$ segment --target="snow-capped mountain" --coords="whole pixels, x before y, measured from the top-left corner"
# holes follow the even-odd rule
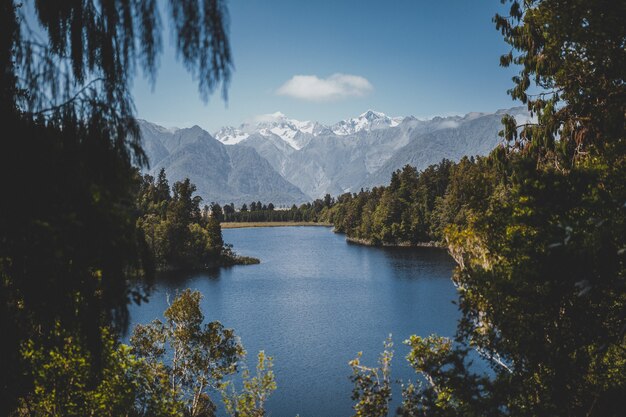
[[[236,144],[245,140],[255,133],[267,137],[274,135],[277,136],[293,148],[299,150],[309,142],[312,137],[328,130],[325,126],[315,122],[290,119],[281,112],[275,112],[275,113],[257,116],[253,122],[241,124],[239,128],[229,127],[225,127],[216,132],[214,137],[225,144]]]
[[[372,110],[368,110],[357,117],[341,121],[337,123],[330,128],[333,133],[341,136],[354,134],[360,131],[368,131],[398,126],[403,119],[402,117],[390,117],[381,112],[377,112]]]
[[[216,140],[207,132],[197,126],[183,129],[168,129],[143,120],[138,120],[142,137],[143,147],[150,164],[150,169],[144,168],[144,172],[156,176],[162,167],[171,183],[188,178],[197,186],[197,193],[208,205],[212,200],[221,204],[232,202],[239,204],[260,200],[280,205],[300,204],[311,199],[276,171],[268,160],[262,157],[253,147],[237,145],[227,146]]]
[[[253,148],[272,165],[277,172],[312,198],[317,198],[327,193],[336,194],[385,184],[393,171],[408,163],[422,169],[445,158],[456,161],[465,155],[486,154],[500,142],[498,132],[501,128],[501,119],[504,114],[511,114],[520,124],[529,121],[529,114],[524,107],[486,113],[473,112],[465,115],[455,115],[421,120],[414,117],[390,117],[382,113],[369,110],[356,117],[341,121],[329,127],[313,122],[301,122],[287,117],[281,113],[262,116],[255,123],[244,124],[238,129],[226,128],[217,133],[216,137],[226,144],[236,142]]]
[[[356,117],[341,121],[331,126],[326,126],[317,122],[307,121],[301,121],[289,118],[281,112],[277,112],[256,117],[252,123],[244,123],[237,128],[231,127],[224,127],[214,134],[214,137],[223,143],[228,145],[240,143],[254,134],[259,134],[266,137],[276,135],[296,150],[300,150],[314,137],[325,135],[347,136],[362,131],[370,131],[398,126],[404,118],[400,117],[390,117],[380,112],[369,110]]]
[[[145,123],[142,127],[145,148],[153,165],[165,167],[176,178],[193,177],[205,193],[203,197],[235,201],[254,199],[255,192],[262,201],[274,199],[274,203],[318,198],[327,193],[334,195],[387,184],[392,172],[409,163],[420,170],[445,158],[456,161],[466,155],[486,155],[502,140],[498,135],[503,114],[513,115],[519,124],[533,121],[524,106],[490,113],[472,113],[421,120],[411,116],[399,118],[370,110],[356,117],[328,126],[316,122],[291,119],[279,112],[261,116],[236,128],[226,127],[217,132],[214,139],[204,131],[206,139],[191,146],[187,144],[189,137],[196,138],[185,129],[173,131]],[[228,180],[223,184],[214,182],[221,174],[203,168],[204,163],[211,164],[213,159],[228,161],[222,164],[221,172],[228,173]],[[213,151],[206,151],[211,143]]]
[[[233,145],[238,143],[248,138],[249,134],[239,129],[232,127],[224,127],[215,133],[214,137],[218,140],[225,144],[229,145]]]

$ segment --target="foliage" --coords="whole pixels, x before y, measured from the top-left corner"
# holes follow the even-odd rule
[[[496,363],[496,383],[503,397],[497,400],[514,414],[613,415],[618,411],[610,405],[617,400],[616,393],[625,388],[624,326],[626,305],[623,256],[619,250],[625,246],[624,202],[626,198],[624,161],[613,167],[580,162],[566,174],[550,169],[538,171],[525,157],[514,163],[514,173],[523,180],[513,182],[506,192],[494,195],[486,202],[484,214],[462,230],[451,229],[448,240],[460,266],[454,278],[460,289],[460,306],[464,314],[459,326],[459,339],[474,346]]]
[[[254,258],[240,257],[232,252],[232,247],[224,245],[220,223],[221,207],[215,203],[201,210],[200,206],[202,199],[194,194],[196,187],[187,179],[174,184],[171,191],[165,173],[162,168],[156,180],[150,175],[143,175],[137,198],[137,204],[140,215],[136,225],[143,233],[147,246],[158,269],[203,269],[213,266],[246,263],[256,263]]]
[[[37,346],[33,340],[26,341],[22,348],[22,354],[34,370],[34,387],[29,395],[21,399],[17,415],[33,416],[84,416],[88,415],[111,416],[179,416],[182,404],[177,397],[177,392],[170,387],[163,366],[150,364],[132,354],[129,347],[116,342],[111,332],[104,328],[101,332],[103,350],[101,356],[103,361],[101,378],[94,385],[90,363],[93,359],[85,347],[81,346],[80,339],[67,334],[61,327],[57,326],[56,334],[61,342],[49,351]]]
[[[336,202],[327,212],[323,212],[321,219],[333,223],[337,232],[345,233],[350,239],[376,245],[416,245],[433,242],[440,245],[444,240],[444,228],[452,222],[464,223],[480,195],[473,195],[472,190],[479,190],[486,195],[493,183],[492,170],[483,158],[464,158],[458,163],[444,160],[438,164],[427,167],[424,171],[418,173],[416,169],[408,165],[392,174],[390,185],[385,187],[379,187],[354,194],[347,193],[337,198]]]
[[[270,203],[266,205],[259,202],[252,202],[249,207],[246,203],[237,211],[233,203],[223,206],[224,216],[223,220],[226,222],[325,222],[330,209],[335,203],[334,199],[328,193],[323,199],[317,199],[312,202],[303,204],[298,207],[294,204],[290,209],[276,209],[274,204]]]
[[[510,94],[528,104],[538,121],[519,128],[511,117],[505,117],[503,134],[510,146],[494,151],[487,160],[494,173],[481,176],[492,181],[468,191],[471,211],[464,221],[453,220],[444,231],[451,252],[459,266],[453,277],[460,291],[459,305],[462,312],[455,345],[438,338],[410,338],[409,362],[431,382],[428,386],[412,389],[405,405],[407,415],[580,416],[621,416],[620,399],[626,387],[626,272],[624,266],[626,224],[626,156],[624,152],[624,26],[621,22],[625,9],[620,1],[538,1],[512,2],[510,16],[494,18],[506,39],[521,55],[503,57],[502,64],[518,63],[523,67]],[[477,350],[492,366],[491,375],[477,374],[468,366],[468,349]],[[527,93],[532,76],[541,92],[534,96]]]
[[[393,356],[393,344],[390,335],[384,344],[384,349],[379,358],[379,367],[374,368],[365,366],[361,364],[361,360],[362,352],[359,352],[356,358],[349,362],[353,372],[350,378],[354,386],[352,396],[352,400],[356,402],[353,408],[355,411],[354,417],[386,417],[388,414],[388,410],[392,395],[391,388],[392,384],[391,377],[391,363]]]
[[[252,378],[247,369],[243,371],[243,387],[241,392],[236,392],[232,381],[225,382],[220,387],[225,408],[227,413],[233,417],[262,417],[266,415],[264,405],[271,394],[277,387],[274,374],[272,370],[273,364],[272,358],[265,355],[264,351],[258,352],[258,362],[256,368],[256,375]]]
[[[17,398],[32,389],[30,364],[21,358],[20,345],[29,339],[40,348],[52,349],[62,341],[53,335],[57,324],[81,341],[93,355],[92,366],[98,368],[101,340],[98,328],[110,325],[117,333],[126,326],[128,318],[126,307],[129,302],[142,300],[146,294],[140,286],[130,286],[130,280],[140,277],[149,278],[151,267],[142,238],[135,228],[134,187],[132,169],[119,155],[113,144],[104,136],[100,120],[66,122],[63,132],[53,125],[10,119],[6,122],[20,132],[19,140],[6,141],[4,150],[0,155],[0,179],[4,192],[14,197],[4,199],[0,207],[0,332],[3,336],[0,379],[0,414],[7,414]]]
[[[626,389],[626,185],[624,60],[626,36],[623,18],[626,13],[624,2],[591,1],[513,0],[508,17],[496,16],[496,24],[518,55],[508,54],[502,58],[502,65],[519,64],[522,68],[510,95],[525,102],[538,120],[518,127],[512,117],[503,117],[506,144],[481,161],[464,160],[452,167],[446,190],[436,205],[434,229],[440,231],[458,265],[454,277],[462,316],[455,339],[411,337],[406,343],[412,348],[407,358],[426,384],[406,384],[399,414],[409,416],[617,416],[624,413],[619,404]],[[397,185],[398,174],[388,187],[345,198],[350,204],[335,206],[336,217],[346,232],[369,239],[386,239],[385,216],[402,203]],[[492,369],[482,373],[472,366],[470,351],[478,352]],[[540,92],[534,96],[528,93],[533,78]],[[415,193],[409,201],[418,202],[423,196]],[[403,224],[397,215],[391,226]],[[416,210],[408,218],[420,218]]]
[[[69,334],[60,325],[56,326],[55,335],[61,341],[51,350],[43,349],[30,339],[22,345],[22,356],[32,365],[34,386],[32,392],[21,399],[15,416],[84,416],[88,415],[141,417],[162,416],[215,416],[216,406],[208,394],[212,391],[220,391],[224,395],[231,382],[223,382],[225,376],[235,374],[245,354],[243,347],[231,329],[226,329],[218,322],[205,323],[200,307],[201,293],[187,290],[177,296],[164,314],[167,322],[155,321],[149,325],[137,325],[131,338],[131,346],[120,344],[109,329],[101,328],[102,352],[102,373],[97,380],[93,379],[91,367],[92,356],[79,339]],[[264,403],[276,387],[272,370],[272,359],[260,351],[256,377],[252,377],[244,370],[244,391],[231,397],[224,396],[224,404],[227,410],[235,410],[237,416],[265,416]]]
[[[513,78],[514,86],[509,92],[512,97],[528,105],[529,110],[537,115],[538,123],[531,123],[517,130],[513,118],[505,118],[504,136],[513,143],[514,148],[524,148],[541,161],[554,164],[562,169],[570,168],[579,157],[594,153],[622,155],[624,151],[624,113],[626,109],[626,50],[624,46],[626,31],[623,22],[626,11],[625,2],[598,0],[510,0],[511,5],[508,16],[495,15],[494,22],[511,48],[509,53],[502,56],[500,61],[502,66],[517,65],[521,68],[519,75]],[[533,81],[539,91],[535,94],[528,93]]]
[[[220,322],[211,322],[203,325],[204,316],[200,308],[201,294],[187,289],[178,295],[164,313],[166,320],[165,324],[158,319],[147,325],[136,325],[131,340],[132,352],[139,357],[144,358],[150,366],[164,366],[169,385],[179,393],[179,397],[185,405],[185,415],[190,417],[203,416],[213,416],[216,408],[209,395],[210,390],[216,390],[225,376],[235,373],[246,352],[231,328],[226,330]]]
[[[162,20],[159,7],[154,0],[126,1],[95,1],[79,0],[60,4],[54,2],[32,1],[36,16],[30,16],[12,1],[5,1],[7,8],[12,7],[17,12],[13,18],[17,25],[12,44],[2,46],[12,53],[2,64],[12,62],[15,78],[6,80],[16,83],[12,101],[29,117],[44,115],[50,120],[63,122],[62,113],[70,111],[82,120],[103,119],[103,135],[113,141],[120,152],[130,149],[143,161],[138,127],[133,116],[133,104],[130,90],[134,76],[140,67],[153,84],[156,78],[159,56],[162,51]],[[230,48],[227,35],[228,19],[226,8],[221,0],[183,1],[169,1],[168,13],[178,53],[184,65],[197,79],[201,96],[206,100],[220,82],[224,84],[224,95],[232,67]]]
[[[63,2],[31,1],[28,8],[13,0],[1,0],[0,5],[0,107],[7,139],[0,155],[0,187],[6,195],[0,206],[0,332],[4,336],[0,354],[0,415],[8,415],[17,405],[17,400],[31,394],[35,384],[33,364],[22,357],[21,346],[28,341],[35,350],[61,350],[65,342],[55,335],[57,325],[72,336],[89,357],[91,384],[102,378],[103,350],[99,329],[110,325],[116,334],[127,325],[127,303],[145,298],[145,292],[128,284],[131,279],[151,274],[148,252],[137,229],[134,203],[135,181],[130,162],[145,163],[129,90],[136,70],[140,68],[154,81],[161,44],[160,9],[153,0],[125,1],[80,1]],[[227,81],[232,66],[227,35],[227,12],[221,0],[170,2],[169,14],[182,61],[197,77],[202,95],[206,98],[220,81]]]

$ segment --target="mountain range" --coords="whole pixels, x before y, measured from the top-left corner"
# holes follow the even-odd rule
[[[501,119],[504,114],[511,114],[521,124],[531,119],[525,107],[517,107],[492,113],[469,113],[463,116],[435,117],[424,121],[413,117],[390,117],[382,113],[369,110],[354,118],[344,120],[329,126],[316,122],[291,119],[279,112],[261,116],[251,123],[245,123],[237,127],[224,127],[212,135],[197,126],[183,129],[169,129],[143,120],[139,121],[145,150],[150,162],[149,172],[154,175],[163,167],[172,182],[188,177],[197,185],[199,195],[207,202],[231,203],[240,204],[259,200],[280,205],[297,204],[321,197],[327,193],[334,195],[387,184],[393,171],[409,163],[420,170],[445,158],[456,161],[466,155],[486,155],[500,142]]]

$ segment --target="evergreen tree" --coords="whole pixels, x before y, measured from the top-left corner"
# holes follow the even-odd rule
[[[170,189],[168,181],[165,172],[164,168],[161,168],[158,175],[155,187],[156,187],[156,192],[155,199],[159,201],[168,201],[170,198]]]
[[[90,355],[90,382],[97,382],[104,349],[99,327],[111,324],[115,332],[121,331],[128,321],[127,302],[146,298],[142,290],[128,286],[130,281],[151,270],[144,244],[135,227],[135,195],[140,182],[130,163],[145,164],[130,91],[133,78],[140,68],[154,82],[161,45],[160,9],[154,0],[116,1],[29,2],[39,27],[29,30],[18,1],[3,0],[0,4],[0,106],[6,132],[19,132],[19,140],[6,140],[0,156],[0,188],[8,195],[21,195],[25,197],[4,200],[0,208],[0,274],[3,284],[0,294],[0,332],[3,336],[0,370],[0,415],[8,415],[15,410],[18,398],[28,395],[38,372],[20,353],[21,345],[33,341],[35,350],[57,350],[63,343],[57,332],[58,326]],[[226,10],[222,1],[171,2],[168,11],[177,48],[186,67],[196,76],[202,96],[206,98],[223,81],[227,83],[232,66],[227,35]],[[37,193],[24,193],[31,185],[32,177],[38,178]]]
[[[217,203],[211,203],[210,209],[211,217],[215,219],[219,222],[223,221],[224,219],[224,211],[221,206]],[[226,206],[224,207],[228,207],[230,206]]]
[[[625,132],[626,88],[624,84],[626,27],[622,24],[626,6],[623,2],[532,0],[511,2],[509,17],[495,16],[496,25],[514,49],[502,58],[502,64],[520,63],[521,71],[510,94],[524,102],[537,117],[537,122],[518,127],[512,117],[505,117],[503,134],[510,146],[496,150],[484,164],[463,163],[468,176],[453,181],[455,197],[448,200],[466,201],[459,207],[467,212],[461,223],[446,230],[449,247],[459,266],[453,277],[460,291],[459,305],[463,314],[456,338],[457,344],[442,338],[410,338],[410,362],[430,383],[425,389],[405,391],[405,415],[617,416],[624,413],[619,404],[626,387],[626,287],[624,280],[626,175]],[[494,366],[492,375],[475,374],[467,365],[469,349],[476,349]],[[526,93],[533,78],[542,91],[538,96]],[[472,184],[472,177],[487,180],[478,182]]]

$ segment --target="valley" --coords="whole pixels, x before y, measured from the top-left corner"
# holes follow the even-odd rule
[[[489,113],[469,113],[463,116],[434,117],[425,121],[412,117],[389,117],[382,113],[370,110],[356,117],[328,126],[315,122],[293,120],[279,112],[260,117],[256,123],[245,123],[236,128],[224,127],[212,135],[198,126],[180,129],[170,129],[145,121],[139,121],[145,150],[150,162],[149,172],[154,175],[163,167],[173,182],[188,178],[198,186],[198,193],[206,203],[212,202],[241,204],[260,199],[285,207],[310,201],[328,194],[333,196],[387,184],[393,172],[408,164],[421,170],[444,159],[456,161],[467,155],[486,155],[500,143],[501,118],[510,113],[521,124],[531,119],[525,108],[518,107]]]

